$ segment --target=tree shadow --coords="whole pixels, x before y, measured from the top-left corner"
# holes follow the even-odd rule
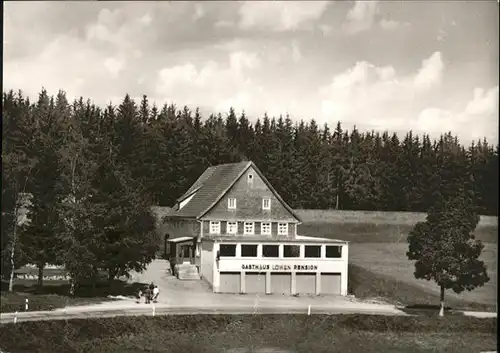
[[[131,297],[135,296],[139,289],[143,289],[146,285],[146,283],[135,282],[131,283],[123,280],[114,280],[112,281],[100,281],[93,283],[84,283],[77,286],[76,285],[73,297],[76,298],[102,298],[110,296],[120,296]],[[34,280],[34,283],[29,283],[15,284],[13,290],[19,293],[26,293],[34,295],[49,295],[70,296],[70,284],[66,282],[64,283],[53,283],[53,281],[46,281],[42,287],[38,286]],[[8,289],[8,283],[2,281],[2,292],[6,292]]]
[[[427,304],[415,304],[413,305],[408,305],[401,309],[405,313],[413,315],[426,316],[439,316],[440,307],[439,305]],[[448,315],[460,316],[464,315],[460,312],[457,312],[452,308],[446,305],[444,309],[445,316]]]

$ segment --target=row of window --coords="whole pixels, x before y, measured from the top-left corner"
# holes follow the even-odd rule
[[[283,258],[300,258],[300,245],[283,245]],[[304,245],[304,258],[321,258],[321,245]],[[262,257],[267,258],[279,258],[279,245],[262,245]],[[258,255],[257,248],[258,250],[258,244],[241,244],[241,257],[257,257]],[[325,245],[325,258],[342,258],[342,246],[330,245]],[[236,257],[236,244],[220,244],[219,257]]]
[[[243,229],[244,235],[255,235],[255,222],[244,222]],[[221,221],[210,221],[210,225],[209,230],[210,234],[221,234]],[[227,234],[237,234],[238,230],[238,222],[234,221],[227,221]],[[261,230],[260,234],[265,235],[271,235],[271,222],[261,222]],[[288,235],[288,223],[278,223],[278,235]]]
[[[270,210],[271,208],[271,199],[269,198],[263,198],[262,201],[262,209],[265,210]],[[228,209],[232,209],[233,210],[237,208],[237,202],[236,198],[228,198]]]

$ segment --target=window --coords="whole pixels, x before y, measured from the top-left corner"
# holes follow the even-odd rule
[[[210,234],[220,234],[220,222],[218,221],[210,221]]]
[[[228,209],[236,209],[236,198],[229,198],[228,201]]]
[[[268,222],[264,223],[265,222],[261,223],[261,234],[264,235],[271,235],[271,223]]]
[[[257,257],[257,245],[241,245],[241,256],[244,257]]]
[[[262,206],[263,210],[270,210],[271,208],[271,200],[268,198],[264,198],[262,201]]]
[[[321,246],[319,246],[313,245],[315,246],[310,245],[306,245],[305,248],[304,254],[305,258],[320,258],[321,256]]]
[[[263,245],[262,252],[263,257],[271,257],[278,258],[279,256],[279,246],[277,245]]]
[[[296,258],[300,256],[300,246],[298,245],[284,245],[284,252],[283,256],[289,258]]]
[[[253,235],[254,233],[254,223],[252,222],[244,222],[244,234],[247,235]]]
[[[227,233],[230,234],[237,234],[237,230],[238,228],[237,226],[237,222],[227,222]]]
[[[248,185],[251,186],[253,185],[253,174],[248,174],[247,181]]]
[[[288,223],[279,223],[278,226],[278,235],[288,235]]]
[[[236,245],[234,244],[220,244],[220,246],[219,255],[222,257],[235,257],[236,255]]]
[[[342,247],[340,246],[326,246],[326,257],[329,258],[341,258],[342,256]]]

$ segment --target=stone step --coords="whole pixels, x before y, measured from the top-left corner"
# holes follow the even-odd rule
[[[188,274],[184,273],[179,273],[178,276],[180,278],[200,278],[200,275],[197,273],[192,273]]]
[[[195,275],[199,274],[198,271],[177,271],[178,274],[197,274]]]
[[[176,265],[176,269],[177,277],[180,280],[200,280],[200,275],[196,266],[192,264],[178,264],[180,265]]]

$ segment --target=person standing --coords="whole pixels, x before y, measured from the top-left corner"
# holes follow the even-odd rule
[[[142,295],[143,295],[142,290],[139,288],[136,294],[136,303],[140,303]]]
[[[157,285],[155,285],[153,291],[153,302],[156,303],[158,299],[159,293],[159,289]]]
[[[151,295],[151,291],[149,286],[146,286],[145,291],[145,303],[148,304],[150,303]]]

